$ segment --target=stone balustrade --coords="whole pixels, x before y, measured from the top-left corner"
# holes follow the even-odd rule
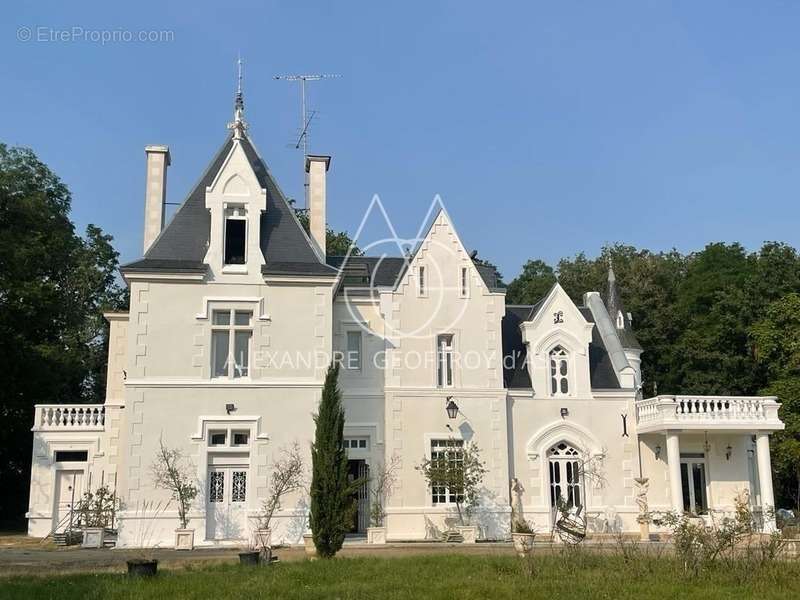
[[[103,431],[105,426],[105,405],[88,404],[65,405],[36,405],[35,414],[34,431]]]
[[[782,429],[783,425],[778,417],[778,410],[780,406],[775,397],[698,396],[662,396],[636,401],[637,424],[639,432],[673,429],[735,430],[740,429],[769,430]]]

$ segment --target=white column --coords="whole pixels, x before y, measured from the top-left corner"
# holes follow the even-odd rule
[[[765,531],[770,532],[775,530],[774,500],[769,441],[769,433],[758,433],[756,436],[756,449],[761,501]]]
[[[679,435],[675,432],[668,431],[666,435],[667,457],[669,472],[670,486],[673,511],[680,515],[684,513],[683,502],[683,497],[681,476],[680,463],[680,452]]]

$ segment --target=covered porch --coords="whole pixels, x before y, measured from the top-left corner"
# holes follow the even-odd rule
[[[773,491],[769,439],[769,434],[785,427],[778,417],[779,404],[776,397],[689,396],[669,396],[664,395],[636,402],[637,431],[639,436],[642,473],[651,483],[651,507],[661,507],[679,514],[690,513],[711,521],[732,514],[737,496],[747,491],[751,508],[762,515],[764,531],[771,531],[775,529]]]

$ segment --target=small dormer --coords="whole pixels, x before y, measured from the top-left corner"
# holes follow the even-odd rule
[[[591,386],[589,350],[594,325],[586,319],[560,285],[556,283],[542,302],[535,306],[528,317],[520,326],[523,341],[527,348],[527,366],[535,396],[545,398],[591,398]]]
[[[642,349],[633,331],[631,314],[625,311],[613,267],[609,263],[607,292],[604,301],[608,314],[614,321],[617,337],[623,349],[628,362],[634,368],[636,385],[640,385],[642,380],[641,369],[641,359]]]
[[[266,190],[262,189],[239,139],[234,139],[231,149],[212,183],[206,188],[205,205],[211,215],[211,227],[208,249],[205,260],[215,278],[235,281],[252,279],[258,281],[261,277],[261,266],[265,264],[260,245],[262,213],[266,210]]]

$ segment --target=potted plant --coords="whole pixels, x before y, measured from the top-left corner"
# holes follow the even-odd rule
[[[154,558],[151,542],[155,523],[158,517],[169,507],[169,503],[143,501],[141,504],[137,503],[135,514],[133,521],[138,528],[134,537],[134,544],[138,549],[137,556],[126,561],[129,576],[151,577],[157,574],[158,560]]]
[[[515,550],[519,556],[528,556],[533,550],[534,546],[535,532],[531,525],[526,521],[522,519],[517,519],[514,524],[512,534],[512,539]]]
[[[179,449],[169,449],[160,438],[160,445],[151,468],[156,487],[170,491],[173,499],[177,501],[180,524],[180,528],[175,530],[175,550],[192,550],[194,545],[194,529],[188,529],[188,512],[199,491],[197,486],[190,481],[190,466]]]
[[[443,452],[439,452],[435,457],[423,459],[416,469],[422,473],[430,488],[444,488],[454,500],[457,513],[460,524],[455,527],[464,543],[476,543],[478,535],[478,527],[470,522],[480,499],[479,490],[487,470],[480,458],[480,450],[473,441],[459,446],[455,442]]]
[[[258,564],[259,552],[267,564],[271,559],[271,522],[276,511],[280,510],[282,498],[286,495],[301,489],[304,484],[304,464],[299,444],[295,442],[290,448],[282,448],[279,452],[279,457],[273,462],[272,475],[267,498],[263,502],[261,511],[257,517],[256,526],[252,533],[250,551],[240,553],[240,563],[245,564]]]
[[[400,464],[399,456],[394,454],[388,464],[384,464],[374,479],[374,485],[370,490],[371,497],[370,516],[370,525],[367,529],[367,544],[386,544],[385,512],[384,504],[390,496]]]
[[[317,556],[317,552],[313,537],[313,533],[303,533],[303,539],[304,547],[306,555],[313,558]]]
[[[111,492],[107,486],[103,485],[94,492],[86,491],[77,504],[78,521],[82,529],[83,537],[81,546],[85,548],[100,548],[104,547],[107,529],[114,521],[119,502],[114,492]]]

